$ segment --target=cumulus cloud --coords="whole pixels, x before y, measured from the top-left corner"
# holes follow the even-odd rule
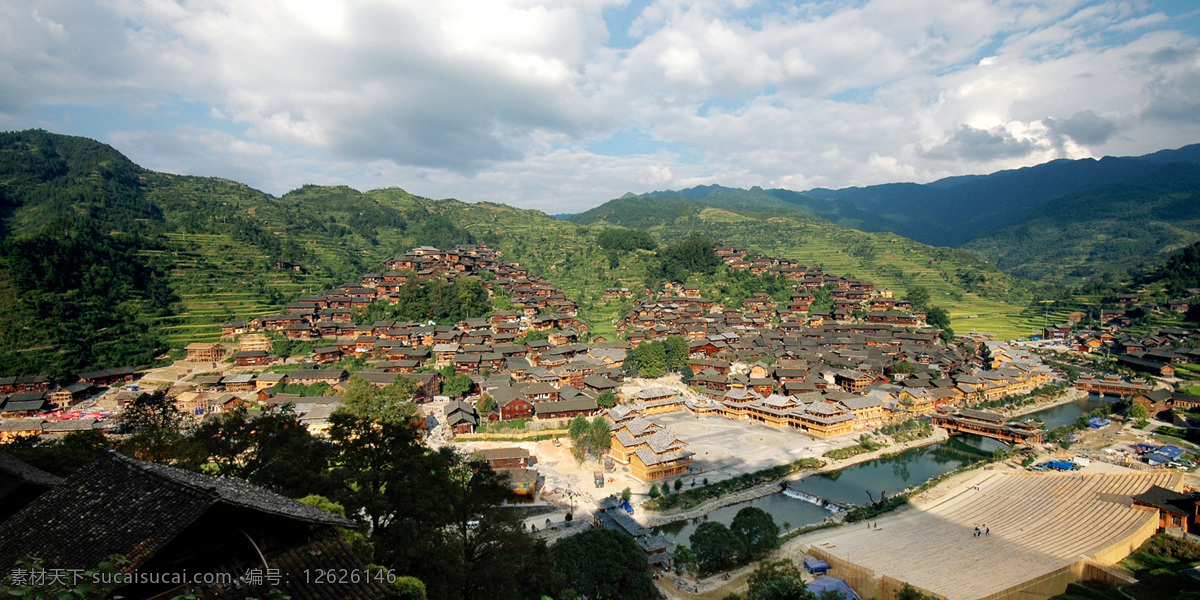
[[[1048,128],[1052,131],[1070,138],[1076,143],[1087,146],[1097,146],[1106,142],[1117,131],[1117,125],[1111,120],[1100,116],[1090,110],[1078,112],[1067,119],[1046,118],[1045,122]]]
[[[1037,145],[1029,139],[1019,139],[1002,127],[996,127],[989,129],[980,129],[965,124],[945,142],[924,153],[928,157],[938,159],[963,159],[984,162],[1004,159],[1024,157],[1032,152]]]
[[[864,185],[904,179],[915,181],[1022,166],[1056,158],[1140,153],[1196,142],[1200,127],[1200,44],[1152,5],[1114,0],[987,0],[784,4],[750,0],[655,0],[636,8],[621,0],[290,0],[176,2],[165,0],[19,0],[0,4],[0,127],[45,126],[49,107],[83,121],[97,107],[127,115],[123,122],[80,129],[109,131],[106,138],[152,169],[228,176],[279,194],[308,181],[369,187],[402,186],[419,195],[500,201],[561,213],[586,208],[623,193],[710,183],[737,186],[791,187]],[[650,143],[599,155],[592,145],[623,131],[637,131]],[[627,22],[610,22],[613,9],[634,13]],[[608,45],[614,34],[626,40],[620,48]]]

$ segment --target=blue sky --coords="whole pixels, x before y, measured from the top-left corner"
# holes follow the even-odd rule
[[[350,185],[360,189],[397,186],[426,197],[499,202],[556,213],[580,211],[622,194],[709,184],[807,189],[911,181],[1019,167],[1055,159],[1139,154],[1200,142],[1200,10],[1182,1],[880,0],[809,2],[734,0],[444,0],[437,2],[370,0],[15,0],[0,4],[0,129],[41,128],[100,139],[153,170],[230,178],[278,195],[307,183]]]

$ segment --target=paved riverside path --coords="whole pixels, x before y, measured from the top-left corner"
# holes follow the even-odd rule
[[[956,600],[982,598],[1089,557],[1128,536],[1158,516],[1153,512],[1132,507],[1130,496],[1145,491],[1154,485],[1173,488],[1180,483],[1180,475],[1170,472],[1147,473],[1043,474],[1015,473],[983,473],[956,492],[920,509],[910,509],[879,521],[878,528],[868,528],[863,524],[851,524],[821,536],[808,547],[818,548],[838,558],[894,578]],[[974,527],[990,529],[990,535],[974,537]]]

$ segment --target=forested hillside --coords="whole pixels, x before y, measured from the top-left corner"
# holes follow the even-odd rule
[[[163,213],[147,199],[143,183],[144,171],[113,150],[88,140],[36,132],[0,133],[0,201],[6,218],[0,226],[0,302],[5,308],[0,324],[0,371],[7,373],[63,373],[123,362],[148,362],[164,347],[152,319],[166,313],[174,299],[164,267],[147,254],[161,250],[161,241],[153,234],[163,226]]]
[[[798,211],[839,225],[868,232],[890,232],[936,246],[966,248],[984,257],[1005,271],[1038,283],[1084,283],[1087,278],[1108,273],[1123,276],[1162,259],[1163,255],[1191,241],[1195,227],[1187,215],[1198,189],[1189,169],[1200,166],[1199,144],[1137,157],[1051,161],[1042,165],[984,175],[952,177],[926,184],[898,183],[836,190],[816,189],[805,192],[701,186],[676,192],[661,191],[635,196],[631,194],[570,218],[583,224],[603,221],[641,228],[697,216],[702,207],[729,209],[759,217],[772,212],[794,219]],[[1177,195],[1165,205],[1163,193]],[[1153,207],[1144,214],[1137,213],[1140,206]],[[658,200],[662,204],[647,204],[646,199]]]
[[[934,293],[938,304],[946,306],[954,317],[978,316],[981,320],[955,325],[967,330],[975,324],[1007,332],[1019,308],[1029,297],[1027,286],[967,251],[932,247],[889,233],[865,233],[833,224],[790,207],[777,208],[753,200],[767,194],[761,190],[721,190],[715,194],[717,202],[710,202],[711,195],[698,200],[680,196],[621,198],[571,218],[572,222],[642,228],[666,242],[679,241],[693,232],[702,232],[723,244],[751,249],[770,256],[796,259],[829,272],[867,278],[901,293],[912,286],[922,286]]]
[[[964,247],[994,261],[998,267],[1017,276],[1044,282],[1075,282],[1108,274],[1120,279],[1161,262],[1167,253],[1200,240],[1200,164],[1173,163],[1159,166],[1136,182],[1112,184],[1084,192],[1074,193],[1052,200],[1022,223],[1001,229],[968,242]]]

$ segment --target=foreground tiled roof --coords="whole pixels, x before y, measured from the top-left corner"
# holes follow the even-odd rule
[[[148,559],[215,505],[245,509],[308,524],[350,526],[347,520],[236,479],[211,477],[171,467],[138,461],[109,450],[103,456],[81,468],[64,482],[0,525],[0,570],[7,570],[22,556],[36,556],[43,559],[48,568],[90,568],[115,553],[130,556],[136,565]]]

